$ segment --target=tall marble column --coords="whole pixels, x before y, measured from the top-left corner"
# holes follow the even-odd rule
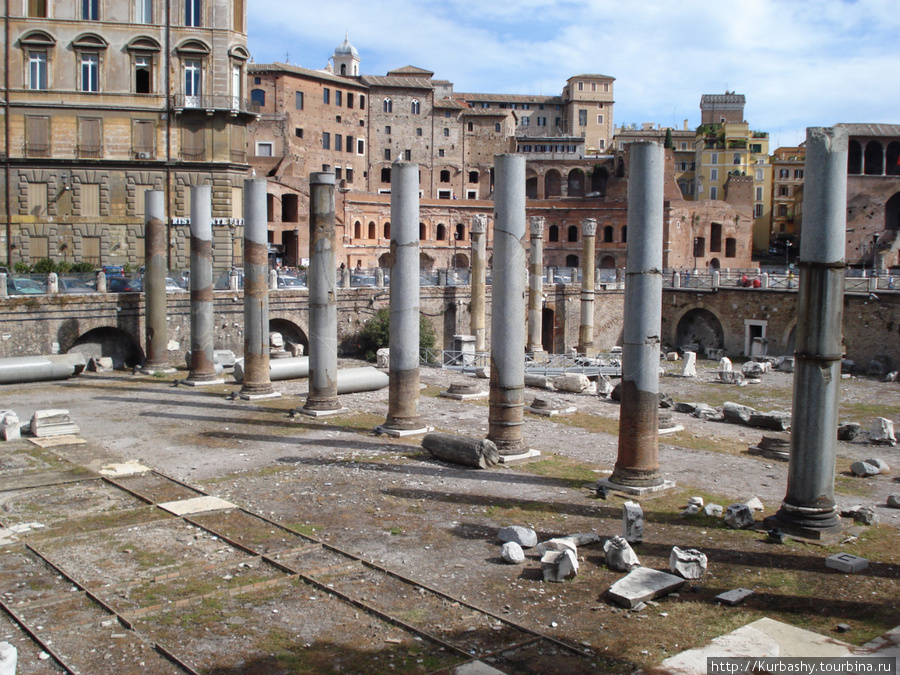
[[[174,370],[168,358],[168,349],[166,279],[168,273],[167,254],[168,242],[166,230],[165,195],[163,191],[153,190],[145,193],[145,271],[143,283],[145,306],[145,322],[146,356],[143,371],[148,373],[159,372],[170,372]]]
[[[595,351],[593,334],[594,326],[595,270],[595,248],[597,221],[593,219],[585,219],[582,224],[583,251],[582,256],[581,318],[579,332],[578,353],[586,355]]]
[[[486,313],[485,309],[486,291],[486,241],[488,220],[486,215],[476,213],[473,217],[471,228],[472,277],[471,282],[471,330],[476,339],[475,344],[475,351],[481,353],[486,352]]]
[[[544,229],[544,218],[535,216],[529,219],[530,233],[529,264],[529,286],[527,324],[527,344],[526,351],[533,354],[543,352],[542,337],[543,279],[543,262],[542,249]]]

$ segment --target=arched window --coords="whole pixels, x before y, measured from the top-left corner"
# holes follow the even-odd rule
[[[603,243],[612,243],[614,239],[613,228],[612,226],[605,226],[603,230]]]
[[[573,225],[568,227],[567,238],[569,242],[578,242],[578,227]]]
[[[426,240],[427,234],[427,227],[424,223],[420,222],[419,227],[419,240],[422,241]]]
[[[418,99],[414,99],[411,103],[411,114],[416,115],[420,114],[420,103]],[[385,111],[388,112],[390,111]]]
[[[900,142],[896,141],[892,141],[888,146],[886,152],[886,168],[885,173],[888,175],[900,175]]]
[[[390,229],[391,227],[390,222],[386,222],[383,226],[383,238],[386,239],[390,239]]]
[[[548,242],[559,242],[559,228],[555,225],[551,225],[548,231]]]
[[[354,235],[353,235],[355,239],[359,239],[362,237],[361,228],[362,227],[361,222],[357,220],[354,224]]]
[[[848,174],[862,174],[862,149],[860,143],[856,140],[852,140],[849,142],[848,153]]]
[[[623,226],[621,229],[621,243],[627,243],[627,226]]]
[[[376,226],[374,222],[370,221],[368,225],[368,239],[376,239]]]
[[[883,150],[880,142],[872,140],[865,146],[864,163],[864,173],[867,175],[881,175],[884,173],[883,154]]]
[[[41,31],[33,31],[22,37],[19,41],[25,52],[28,65],[26,87],[32,90],[48,90],[50,85],[49,64],[52,60],[50,56],[56,44],[55,39],[48,34]]]
[[[442,223],[437,224],[436,237],[437,241],[442,241],[446,240],[446,226]]]
[[[345,77],[347,69],[346,64],[341,64],[340,70],[340,74]]]
[[[458,223],[456,226],[454,239],[458,241],[463,241],[465,238],[465,225],[462,223]]]
[[[578,267],[579,263],[579,259],[577,255],[571,254],[566,256],[566,267]]]
[[[392,100],[389,98],[385,98],[383,101],[383,112],[386,113],[392,113]]]
[[[251,102],[259,104],[261,107],[265,106],[266,92],[262,89],[253,89],[251,92]]]

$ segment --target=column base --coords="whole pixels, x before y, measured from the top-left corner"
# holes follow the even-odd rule
[[[504,464],[508,464],[533,458],[541,455],[540,450],[528,449],[518,454],[504,455],[499,455],[499,463]]]
[[[350,412],[348,408],[342,408],[344,407],[328,410],[318,410],[301,407],[294,410],[293,412],[314,418],[330,416],[347,413]]]
[[[777,529],[792,536],[816,541],[831,538],[843,531],[843,524],[837,511],[798,507],[784,503],[775,515],[765,518],[763,522],[766,529]]]
[[[183,380],[179,380],[178,384],[182,385],[195,387],[204,386],[224,384],[226,380],[222,379],[202,380],[193,380],[189,378]]]
[[[164,365],[159,367],[147,366],[142,367],[139,372],[146,375],[153,375],[158,373],[168,374],[177,372],[177,369],[168,365]]]
[[[654,485],[641,486],[635,485],[630,485],[614,482],[613,477],[596,480],[596,484],[612,490],[638,496],[655,493],[674,488],[676,484],[674,480],[661,479],[661,483]]]
[[[424,427],[413,429],[396,429],[387,427],[383,425],[374,428],[375,432],[378,433],[394,437],[402,437],[416,435],[423,435],[432,431],[433,431],[433,427],[424,426]]]
[[[266,393],[241,393],[237,396],[243,400],[256,400],[276,398],[280,397],[282,393],[273,391]]]

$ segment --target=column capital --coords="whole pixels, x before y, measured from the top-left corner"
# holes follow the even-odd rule
[[[588,218],[583,220],[582,225],[582,236],[585,237],[591,236],[592,237],[596,235],[597,223],[597,219]]]
[[[545,220],[544,217],[538,216],[533,216],[529,218],[530,231],[532,237],[543,237],[543,232]]]
[[[487,228],[488,218],[485,214],[474,214],[470,229],[472,234],[484,234]]]

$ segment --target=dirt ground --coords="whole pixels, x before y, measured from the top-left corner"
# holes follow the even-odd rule
[[[512,524],[535,528],[540,538],[594,531],[603,538],[621,533],[622,494],[599,499],[588,486],[609,473],[616,459],[618,405],[594,396],[527,389],[526,401],[538,395],[578,409],[571,416],[548,418],[527,414],[524,433],[529,446],[543,453],[532,461],[480,471],[436,461],[419,447],[420,437],[392,438],[373,433],[387,413],[387,390],[342,396],[347,414],[318,420],[287,414],[304,401],[306,381],[276,382],[282,397],[249,403],[227,399],[237,383],[203,389],[172,385],[172,378],[87,373],[71,381],[8,386],[0,390],[0,407],[15,410],[24,422],[37,409],[68,408],[86,443],[41,449],[24,440],[0,446],[0,527],[19,529],[0,550],[0,637],[19,648],[19,673],[196,672],[209,673],[444,672],[475,657],[507,673],[633,672],[765,615],[830,635],[841,622],[853,627],[839,638],[860,645],[900,623],[900,510],[886,508],[887,495],[900,493],[900,449],[859,442],[839,443],[834,489],[839,506],[872,505],[881,523],[867,528],[846,520],[844,534],[829,542],[771,544],[760,531],[730,531],[720,519],[680,515],[690,495],[726,506],[758,496],[768,515],[776,511],[785,492],[788,464],[747,453],[767,431],[673,414],[684,430],[661,438],[660,463],[665,477],[676,481],[676,489],[640,498],[646,520],[645,541],[634,548],[645,566],[666,570],[671,546],[700,549],[710,558],[708,575],[638,612],[626,611],[608,602],[604,592],[622,575],[606,568],[601,544],[579,549],[580,573],[567,583],[543,583],[538,558],[530,552],[522,566],[500,561],[497,529]],[[740,387],[713,383],[712,364],[704,361],[697,379],[661,378],[661,389],[678,401],[742,403],[763,411],[791,409],[791,375],[771,372],[760,383]],[[439,430],[483,438],[487,431],[487,399],[457,401],[437,396],[453,382],[472,381],[455,372],[424,368],[420,409],[424,423]],[[900,385],[855,378],[842,381],[841,420],[867,423],[881,415],[900,425]],[[204,495],[221,497],[237,507],[178,518],[157,505]],[[842,550],[870,560],[864,573],[846,576],[824,567],[824,558]],[[886,460],[893,472],[866,479],[851,477],[850,462],[871,457]],[[120,478],[100,478],[102,467],[127,460],[141,462],[155,472]],[[738,608],[720,605],[714,596],[740,586],[756,592]]]

